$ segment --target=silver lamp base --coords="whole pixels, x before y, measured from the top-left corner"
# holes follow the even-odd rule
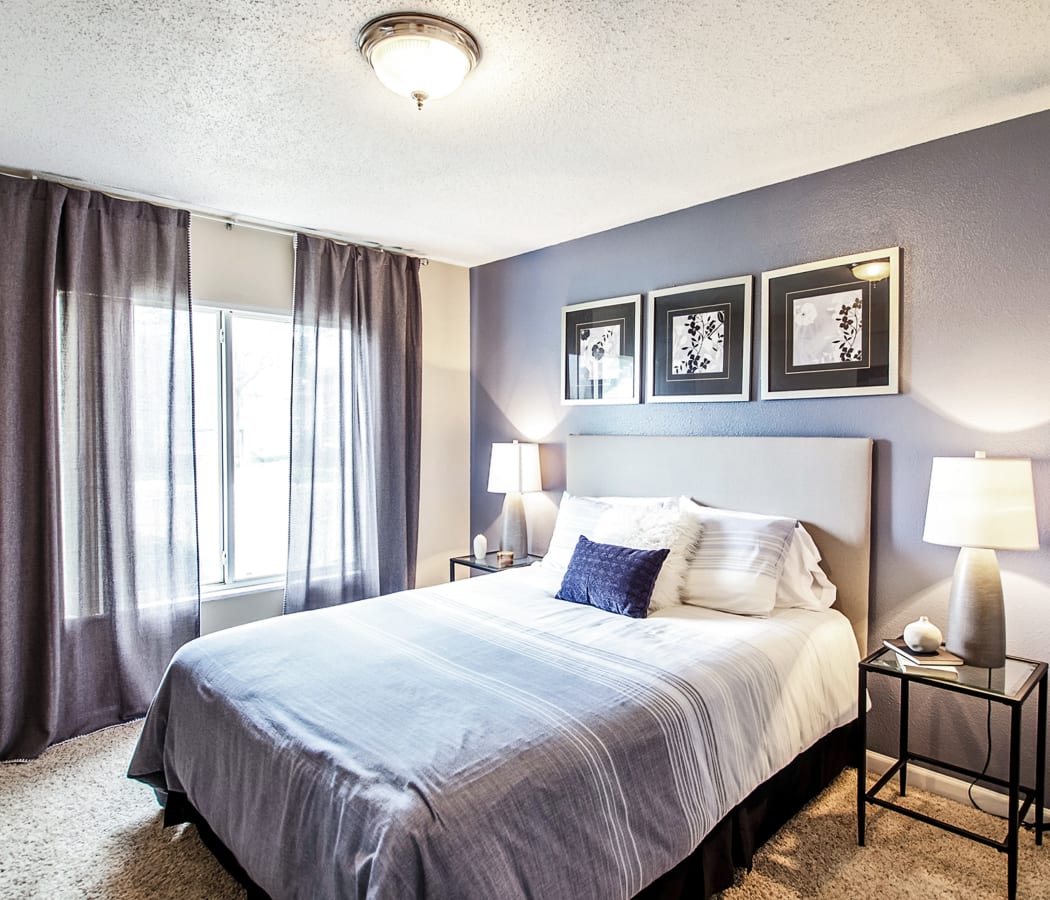
[[[528,551],[528,541],[527,526],[522,495],[520,492],[508,492],[505,496],[502,514],[501,550],[512,550],[516,559],[526,558]]]
[[[997,668],[1005,665],[1005,616],[1000,572],[994,550],[964,547],[960,551],[954,571],[950,596],[945,644],[948,650],[962,657],[967,665],[988,668]]]

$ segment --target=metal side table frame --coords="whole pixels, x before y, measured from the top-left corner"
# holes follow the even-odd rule
[[[1018,839],[1021,824],[1033,805],[1036,811],[1035,844],[1042,845],[1044,821],[1047,697],[1047,663],[1008,656],[1005,667],[993,670],[966,666],[957,667],[959,680],[951,681],[900,670],[894,651],[883,647],[860,662],[858,672],[858,714],[860,747],[857,788],[858,845],[864,846],[866,805],[871,804],[886,808],[993,848],[1008,855],[1008,900],[1015,900],[1017,890]],[[908,745],[909,689],[912,682],[1009,706],[1011,717],[1009,748],[1009,778],[1005,780],[911,751]],[[877,795],[894,776],[899,776],[900,796],[906,796],[908,762],[927,763],[974,780],[1005,788],[1008,793],[1007,836],[1000,842],[882,798]],[[866,786],[866,709],[868,674],[882,674],[900,681],[899,740],[897,759],[869,791]],[[1022,710],[1026,701],[1038,687],[1035,788],[1021,785],[1020,758]]]

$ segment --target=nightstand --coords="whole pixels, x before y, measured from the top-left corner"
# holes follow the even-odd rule
[[[1041,846],[1044,827],[1042,812],[1045,798],[1046,723],[1047,715],[1047,663],[1008,656],[1004,667],[993,669],[957,666],[958,680],[947,680],[900,669],[895,651],[883,647],[860,662],[858,688],[859,755],[857,793],[858,843],[864,847],[866,805],[870,803],[895,811],[1006,853],[1008,862],[1008,898],[1016,898],[1017,883],[1018,836],[1021,823],[1034,803],[1036,812],[1035,843]],[[1009,779],[1004,780],[910,751],[908,746],[909,688],[913,684],[970,696],[1010,707],[1011,716],[1009,747]],[[959,775],[1008,789],[1007,838],[997,841],[878,797],[879,792],[895,775],[899,775],[900,796],[906,796],[907,765],[911,761],[931,764]],[[869,791],[866,786],[866,692],[869,673],[896,678],[900,683],[899,749],[896,761]],[[1025,703],[1038,686],[1035,788],[1021,785],[1020,754],[1022,711]]]
[[[542,559],[542,557],[530,554],[522,558],[517,558],[509,565],[500,566],[497,562],[497,552],[490,552],[480,559],[470,555],[450,558],[449,563],[450,581],[456,581],[455,566],[460,566],[486,573],[492,573],[514,568],[526,567]]]

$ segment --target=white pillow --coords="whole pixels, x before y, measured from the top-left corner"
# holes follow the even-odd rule
[[[679,497],[636,497],[614,496],[599,496],[591,499],[613,506],[625,506],[629,507],[646,506],[657,506],[678,508],[679,502]]]
[[[591,498],[574,496],[565,491],[563,495],[547,551],[541,564],[544,569],[559,578],[564,575],[582,533],[593,539],[593,532],[601,516],[611,507],[607,504]]]
[[[677,505],[669,506],[660,501],[647,505],[614,505],[601,516],[593,535],[587,535],[590,539],[603,543],[646,550],[666,548],[670,551],[661,568],[653,589],[649,606],[650,611],[681,604],[681,594],[689,558],[694,552],[701,535],[702,527],[698,519],[681,512]]]
[[[837,598],[837,589],[820,567],[821,554],[811,536],[802,524],[798,523],[793,533],[783,572],[778,583],[775,604],[776,608],[800,608],[816,610],[829,609]]]
[[[767,616],[774,610],[778,583],[782,574],[796,523],[794,519],[753,514],[701,506],[684,496],[680,501],[682,511],[700,520],[704,532],[688,563],[682,599],[684,603],[744,615]]]
[[[558,512],[554,529],[542,564],[545,569],[559,576],[564,575],[581,534],[585,534],[589,539],[594,540],[593,530],[602,514],[612,507],[625,507],[660,506],[678,508],[678,498],[617,497],[586,497],[573,495],[565,490]]]

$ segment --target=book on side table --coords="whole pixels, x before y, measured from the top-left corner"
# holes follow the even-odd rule
[[[906,674],[949,681],[958,681],[959,677],[957,667],[945,665],[913,665],[906,657],[896,654],[894,656],[898,669]]]
[[[948,651],[942,646],[935,651],[924,652],[911,649],[904,641],[902,636],[884,640],[884,645],[895,652],[899,668],[905,673],[949,680],[958,680],[958,673],[955,666],[964,665],[964,659]]]
[[[943,645],[935,651],[926,652],[913,650],[905,643],[903,637],[884,639],[883,644],[893,650],[910,664],[921,666],[931,665],[936,666],[958,666],[964,664],[964,660],[957,655],[945,649]]]

